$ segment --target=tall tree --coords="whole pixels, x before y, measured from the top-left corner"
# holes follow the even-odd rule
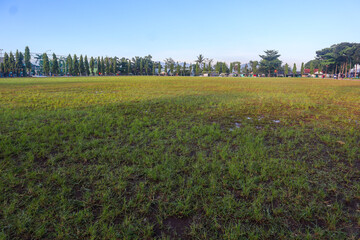
[[[197,55],[197,60],[194,61],[197,62],[200,66],[205,60],[205,59],[203,55],[201,54],[200,53],[198,57]]]
[[[155,61],[152,65],[152,74],[154,77],[155,73]]]
[[[248,64],[246,63],[244,68],[244,72],[247,77],[248,75]]]
[[[253,74],[257,74],[258,70],[257,68],[258,64],[258,61],[250,61],[250,63]]]
[[[162,67],[160,61],[158,64],[158,73],[160,76],[161,72]]]
[[[102,75],[106,74],[105,63],[105,61],[103,57],[101,57],[100,65],[101,67],[101,75]]]
[[[314,66],[312,62],[310,64],[310,74],[314,74]]]
[[[11,70],[10,69],[10,59],[8,53],[5,52],[4,56],[3,61],[4,74],[7,76],[8,76]]]
[[[52,74],[57,75],[59,72],[59,67],[58,60],[55,53],[53,53],[52,58],[53,56],[51,70]]]
[[[72,75],[77,76],[79,75],[79,62],[77,58],[76,54],[74,54],[73,59],[73,65],[72,69],[73,71]]]
[[[67,68],[66,71],[68,74],[72,74],[73,72],[73,64],[71,55],[69,54],[66,60],[66,64]]]
[[[297,68],[296,63],[294,63],[292,71],[293,71],[293,77],[296,77],[297,72]]]
[[[148,62],[146,59],[144,62],[144,66],[146,75],[148,75]]]
[[[196,62],[195,71],[195,75],[198,76],[199,76],[200,72],[199,64],[200,63]]]
[[[193,68],[191,63],[190,62],[189,70],[190,74],[189,72],[190,75],[189,76],[193,75],[192,74]]]
[[[241,73],[241,64],[239,61],[237,65],[237,69],[239,76]]]
[[[143,61],[141,58],[140,63],[140,75],[143,75]]]
[[[97,59],[97,72],[98,76],[100,76],[102,71],[101,64],[101,60],[99,56]]]
[[[227,70],[227,66],[225,62],[223,62],[222,67],[222,73],[227,73],[228,69]]]
[[[21,60],[20,58],[20,54],[18,50],[16,50],[15,59],[15,71],[17,75],[18,76],[19,76],[20,70],[22,66]]]
[[[31,69],[31,64],[30,59],[31,61],[30,51],[28,46],[27,45],[25,49],[25,53],[24,57],[26,70],[28,74],[29,75],[30,75]]]
[[[182,75],[185,76],[186,74],[186,62],[184,62],[183,65]]]
[[[289,68],[287,67],[289,67],[287,63],[286,63],[284,67],[284,71],[285,77],[287,77]]]
[[[220,66],[219,62],[216,62],[215,67],[215,73],[216,71],[219,75],[221,72]]]
[[[84,75],[85,71],[84,60],[82,55],[81,53],[79,60],[79,72],[81,76]]]
[[[212,63],[213,59],[210,59],[208,62],[208,72],[211,73],[212,71]]]
[[[118,71],[117,64],[117,57],[114,57],[112,61],[113,61],[112,64],[113,70],[113,74],[115,74],[116,75]]]
[[[12,72],[13,75],[15,71],[15,67],[16,61],[15,63],[15,58],[12,52],[10,52],[9,59],[9,69],[10,71],[8,72]]]
[[[173,77],[174,70],[174,66],[175,64],[173,61],[170,65],[170,72]]]
[[[278,54],[278,51],[274,50],[267,50],[263,52],[265,52],[265,55],[261,55],[259,56],[263,59],[260,62],[260,68],[264,73],[268,73],[269,78],[271,75],[271,73],[275,73],[275,70],[279,69],[281,67],[281,63],[283,63],[279,60],[280,54]]]
[[[304,75],[305,67],[304,66],[304,62],[302,62],[301,67],[301,75]]]
[[[26,76],[27,75],[26,71],[26,67],[24,63],[24,56],[22,52],[20,52],[19,55],[19,64],[20,70],[22,74],[22,76]]]
[[[48,57],[46,53],[44,53],[42,57],[43,61],[43,66],[44,74],[47,75],[49,74],[50,70],[50,66]]]
[[[176,73],[179,77],[181,69],[181,68],[179,63],[177,61]]]
[[[90,58],[90,64],[89,62],[91,73],[94,77],[94,73],[95,61],[93,57]]]
[[[1,78],[4,74],[5,76],[5,67],[3,62],[1,62],[0,65],[0,74],[1,72],[0,76]]]
[[[106,57],[105,60],[106,67],[105,68],[106,75],[109,75],[111,72],[110,58]]]
[[[88,60],[87,55],[85,55],[84,62],[85,68],[85,72],[87,76],[90,75],[89,63]]]

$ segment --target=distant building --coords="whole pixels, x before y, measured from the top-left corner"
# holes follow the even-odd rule
[[[306,67],[304,70],[304,74],[310,74],[310,69],[306,69]],[[314,73],[318,72],[319,69],[314,69]]]

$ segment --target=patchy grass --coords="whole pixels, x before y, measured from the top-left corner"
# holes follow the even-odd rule
[[[146,77],[91,77],[85,78],[0,79],[0,239],[134,239],[167,238],[232,239],[358,239],[360,223],[360,82],[312,79],[147,77]]]

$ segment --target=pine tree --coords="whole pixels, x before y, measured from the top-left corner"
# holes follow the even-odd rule
[[[20,52],[19,55],[19,65],[22,76],[26,76],[27,75],[26,72],[26,68],[24,64],[24,56],[22,52]]]
[[[154,77],[155,73],[155,62],[153,62],[152,65],[152,74]]]
[[[206,66],[205,62],[203,63],[202,72],[206,71]]]
[[[68,74],[72,74],[73,72],[73,67],[72,67],[73,65],[72,58],[70,54],[69,54],[66,60],[66,67],[67,65],[66,73]]]
[[[89,63],[90,67],[91,73],[94,77],[94,73],[95,61],[93,57],[91,57],[90,60],[90,65]]]
[[[4,74],[5,76],[5,69],[3,61],[1,64],[0,62],[0,74],[1,72],[0,76],[1,78]]]
[[[292,72],[293,70],[293,77],[296,77],[297,72],[297,68],[295,63],[294,62],[293,68]]]
[[[31,64],[30,59],[31,61],[30,51],[28,46],[27,45],[25,49],[25,53],[24,57],[26,70],[28,72],[28,76],[30,74],[31,70]]]
[[[105,68],[105,62],[103,57],[101,57],[101,64],[100,62],[101,69],[100,67],[101,71],[100,70],[102,76],[103,75],[104,75],[106,71]]]
[[[289,68],[288,70],[288,64],[286,63],[284,67],[284,73],[286,78],[288,74],[288,72]]]
[[[302,61],[301,70],[301,75],[304,75],[304,71],[305,67],[304,68],[304,63]]]
[[[10,71],[10,59],[8,53],[5,52],[3,62],[4,69],[4,73],[7,77],[9,75]]]
[[[164,72],[165,70],[165,75],[168,75],[168,71],[166,63],[165,65],[165,69]]]
[[[44,74],[47,75],[49,74],[50,70],[50,66],[48,57],[46,53],[44,53],[42,57],[43,61],[43,66]]]
[[[52,58],[53,56],[51,70],[52,74],[57,75],[59,71],[59,67],[58,60],[55,53],[53,53],[53,54]]]
[[[212,69],[211,62],[213,60],[210,60],[208,64],[208,69],[209,75],[212,71]]]
[[[77,58],[76,54],[74,54],[73,58],[73,62],[72,71],[73,69],[72,75],[77,76],[79,75],[79,62]]]
[[[19,75],[21,66],[20,59],[20,55],[18,50],[16,50],[15,59],[15,72],[18,77]]]
[[[83,57],[81,53],[79,60],[79,70],[80,76],[84,75],[85,71],[85,69]]]
[[[9,59],[9,67],[10,67],[9,69],[12,74],[14,74],[15,70],[15,66],[16,62],[15,63],[15,58],[12,52],[10,52]]]
[[[106,68],[105,66],[105,69],[106,75],[109,75],[111,72],[110,60],[107,56],[105,59]]]
[[[183,65],[183,71],[182,75],[185,76],[186,74],[186,62],[184,62]]]
[[[98,75],[100,76],[101,74],[101,60],[99,56],[97,59],[97,72],[96,70],[97,74]]]
[[[88,60],[87,55],[85,55],[84,62],[85,68],[85,72],[87,76],[90,75],[89,64]]]

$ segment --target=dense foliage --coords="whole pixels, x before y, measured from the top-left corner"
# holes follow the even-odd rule
[[[339,73],[346,74],[352,68],[356,65],[360,63],[360,43],[353,43],[343,42],[343,43],[332,45],[331,47],[320,50],[316,52],[316,59],[307,62],[305,66],[308,68],[314,67],[326,72],[331,73]]]

